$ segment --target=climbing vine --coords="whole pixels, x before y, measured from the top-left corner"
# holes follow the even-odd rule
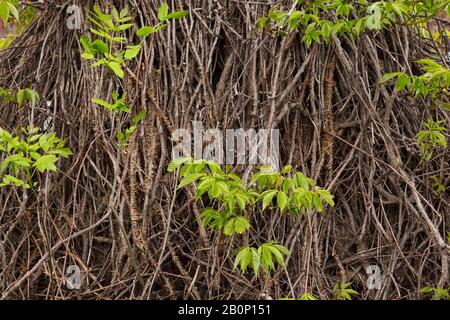
[[[192,184],[196,187],[195,199],[199,201],[205,194],[211,203],[216,207],[207,207],[199,214],[199,218],[204,226],[226,236],[248,232],[251,227],[250,221],[252,216],[270,210],[279,214],[289,214],[296,217],[300,214],[306,214],[315,210],[319,213],[323,211],[323,201],[333,207],[334,205],[333,195],[328,191],[315,185],[314,181],[297,171],[293,171],[292,166],[286,166],[279,172],[274,171],[270,166],[261,166],[258,171],[252,176],[248,184],[244,183],[240,177],[231,171],[229,165],[223,170],[220,165],[212,161],[200,160],[194,160],[190,158],[178,158],[169,164],[168,171],[172,173],[179,169],[180,180],[177,189],[184,188]],[[237,252],[234,264],[235,269],[239,264],[243,273],[250,267],[257,278],[261,267],[266,274],[275,269],[275,264],[285,267],[284,257],[290,254],[288,249],[274,240],[255,247],[243,246]]]
[[[101,66],[105,67],[121,80],[125,76],[124,68],[125,62],[135,59],[139,54],[142,48],[142,44],[148,36],[166,27],[169,20],[173,20],[180,19],[186,16],[189,12],[184,10],[169,12],[169,7],[167,3],[163,2],[160,6],[157,15],[159,22],[156,26],[144,26],[139,28],[135,34],[142,39],[139,44],[132,43],[126,35],[126,31],[135,27],[131,17],[127,8],[119,10],[113,6],[109,13],[102,12],[98,5],[94,5],[93,12],[88,12],[88,17],[95,27],[89,29],[91,34],[80,36],[80,42],[84,50],[81,55],[82,59],[92,61],[92,67],[96,68]],[[107,109],[108,110],[118,114],[131,112],[131,107],[126,103],[127,94],[124,90],[121,95],[118,89],[111,93],[111,103],[99,98],[93,98],[92,102]],[[127,144],[129,139],[139,123],[146,116],[146,109],[133,118],[131,126],[116,134],[118,141],[118,146],[124,148]]]
[[[370,3],[365,0],[350,1],[344,0],[323,1],[325,0],[303,1],[294,1],[292,8],[285,10],[274,7],[269,11],[268,15],[260,17],[257,23],[257,29],[268,30],[276,35],[282,35],[297,31],[302,34],[301,41],[309,46],[314,42],[321,42],[330,43],[331,39],[336,36],[340,37],[347,36],[354,41],[366,31],[380,31],[397,23],[408,25],[420,25],[434,17],[440,12],[444,10],[450,11],[450,5],[447,0],[417,2],[400,0],[392,1],[381,1]]]

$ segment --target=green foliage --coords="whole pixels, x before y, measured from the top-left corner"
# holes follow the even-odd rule
[[[263,210],[270,206],[275,201],[277,206],[282,213],[286,211],[295,215],[315,209],[319,212],[323,212],[323,200],[331,206],[334,206],[333,196],[325,189],[315,186],[313,180],[307,177],[300,172],[296,172],[289,176],[287,175],[291,173],[292,167],[288,166],[283,169],[280,173],[276,172],[269,166],[262,166],[259,171],[251,177],[251,182],[257,184],[257,189],[261,192],[259,198],[263,204]]]
[[[113,91],[112,94],[113,103],[111,104],[101,99],[95,98],[91,100],[96,104],[104,107],[110,111],[119,112],[123,111],[127,113],[130,112],[130,107],[127,105],[126,100],[127,94],[125,93],[121,96],[119,98],[119,94],[117,91]]]
[[[40,96],[34,89],[28,88],[25,89],[19,89],[17,92],[16,97],[16,101],[18,105],[18,106],[22,106],[26,101],[30,102],[32,104],[38,103],[40,100]]]
[[[442,104],[442,107],[450,110],[449,105],[441,102],[443,98],[449,96],[448,88],[450,87],[450,70],[430,59],[422,59],[417,61],[421,66],[424,73],[419,76],[409,76],[402,72],[396,72],[384,74],[381,80],[383,82],[387,82],[393,79],[397,79],[396,86],[396,90],[401,91],[406,90],[412,93],[416,96],[425,98],[430,97]]]
[[[16,96],[12,89],[0,87],[0,102],[5,103],[16,103]]]
[[[14,18],[18,23],[19,21],[19,13],[17,8],[18,2],[19,1],[4,0],[0,0],[0,17],[3,21],[6,25],[7,24],[10,18]]]
[[[19,11],[19,0],[0,0],[0,19],[4,22],[4,26],[11,22],[11,20],[14,20],[14,32],[9,34],[5,37],[0,39],[0,49],[8,47],[18,34],[19,34],[27,27],[30,22],[35,16],[36,10],[33,6],[27,6]]]
[[[356,291],[350,288],[352,282],[343,283],[343,284],[338,281],[337,281],[335,285],[333,290],[334,292],[334,299],[336,300],[340,300],[344,299],[345,300],[352,300],[352,296],[360,294]]]
[[[126,101],[127,94],[125,92],[121,97],[115,90],[112,94],[113,103],[109,103],[101,99],[95,98],[92,99],[92,102],[107,109],[107,110],[118,113],[124,112],[128,114],[131,110]],[[128,142],[133,133],[136,131],[137,127],[142,120],[146,116],[147,112],[144,110],[134,117],[131,121],[131,126],[122,131],[117,132],[117,136],[118,144],[119,148],[125,148],[128,144]]]
[[[111,13],[107,14],[102,12],[98,5],[94,5],[93,10],[95,11],[89,13],[88,17],[95,27],[90,28],[90,32],[98,38],[91,41],[87,35],[83,35],[79,40],[85,51],[82,55],[83,59],[94,61],[93,67],[104,66],[120,78],[123,78],[124,74],[122,65],[125,60],[125,54],[126,50],[117,50],[116,47],[127,42],[127,38],[117,34],[125,31],[134,26],[129,22],[133,19],[128,15],[128,10],[124,9],[119,12],[115,7],[112,8]]]
[[[283,246],[277,243],[272,241],[267,243],[262,244],[259,248],[249,247],[247,246],[240,248],[236,256],[234,264],[234,270],[239,265],[243,273],[246,272],[247,268],[250,267],[257,278],[261,267],[268,274],[271,270],[275,270],[275,263],[285,268],[284,257],[290,254],[289,250]]]
[[[19,135],[12,134],[0,127],[0,153],[3,153],[5,157],[0,166],[0,175],[3,179],[0,187],[11,185],[22,186],[28,189],[36,186],[37,182],[32,181],[36,172],[56,172],[56,164],[62,157],[66,158],[72,155],[72,151],[65,146],[65,141],[61,140],[53,133],[40,133],[38,128],[29,127],[25,129],[21,129]]]
[[[275,199],[276,207],[281,213],[288,212],[296,215],[315,209],[319,212],[323,211],[323,200],[333,207],[334,203],[333,196],[325,189],[315,186],[314,182],[300,172],[295,172],[290,177],[292,166],[286,166],[280,173],[276,172],[269,166],[261,166],[258,172],[253,175],[250,180],[250,185],[256,185],[256,189],[246,186],[238,176],[228,170],[224,171],[219,165],[211,161],[186,159],[180,158],[171,162],[168,167],[168,171],[173,172],[181,166],[179,189],[195,183],[197,187],[196,196],[197,200],[206,194],[211,201],[216,200],[222,203],[220,213],[208,207],[200,216],[206,225],[221,230],[226,224],[228,220],[234,217],[237,210],[244,212],[247,206],[253,206],[259,199],[263,211],[269,207]]]
[[[4,48],[10,47],[9,46],[15,38],[15,36],[13,35],[9,35],[3,38],[0,38],[0,50]]]
[[[130,127],[125,129],[125,131],[122,131],[118,132],[117,136],[119,143],[119,147],[122,148],[126,147],[131,136],[135,131],[136,130],[138,125],[146,115],[147,113],[146,111],[142,111],[132,119]]]
[[[294,7],[289,10],[281,10],[275,7],[270,10],[267,16],[262,16],[257,22],[257,29],[268,29],[279,36],[295,31],[302,31],[301,41],[309,46],[314,42],[322,42],[329,43],[333,37],[345,35],[354,40],[364,32],[373,30],[379,31],[395,23],[412,24],[422,23],[430,19],[450,6],[446,0],[430,1],[421,2],[400,0],[392,1],[378,1],[370,4],[365,0],[348,1],[344,0],[315,0],[311,1],[296,1]]]
[[[384,74],[381,80],[382,83],[390,82],[391,80],[396,79],[396,88],[398,91],[407,90],[417,97],[426,98],[431,98],[431,102],[436,106],[446,110],[450,110],[450,104],[446,102],[450,96],[448,89],[450,86],[450,69],[443,66],[430,59],[422,59],[418,61],[424,73],[419,76],[409,76],[402,72],[396,72]],[[429,161],[433,155],[433,149],[448,149],[447,138],[444,133],[448,129],[444,126],[444,121],[435,121],[431,118],[426,122],[422,122],[423,129],[416,135],[420,152],[420,157],[421,163]]]
[[[93,60],[93,67],[104,66],[120,78],[124,78],[124,69],[123,65],[126,60],[131,60],[137,57],[142,47],[142,41],[148,36],[153,33],[158,31],[167,26],[166,22],[171,19],[179,19],[187,15],[189,11],[178,11],[170,13],[166,3],[162,3],[158,12],[159,23],[153,27],[145,26],[139,29],[136,34],[143,39],[139,44],[135,44],[129,43],[128,38],[124,36],[124,32],[133,27],[132,18],[128,14],[128,9],[123,9],[119,11],[113,6],[110,13],[105,13],[100,9],[98,5],[94,5],[93,10],[88,16],[90,20],[96,27],[90,28],[91,35],[94,39],[91,41],[87,35],[81,36],[80,42],[85,50],[81,57],[86,60]]]
[[[301,300],[318,300],[318,298],[311,293],[308,292],[304,294],[298,299]]]
[[[139,54],[142,48],[142,44],[146,37],[153,33],[162,29],[167,26],[167,21],[171,19],[180,19],[187,15],[189,11],[176,11],[170,13],[167,3],[163,2],[158,11],[158,19],[161,21],[154,27],[145,26],[139,29],[136,34],[143,39],[137,44],[130,43],[124,33],[128,30],[134,27],[131,16],[126,8],[119,10],[113,6],[110,13],[106,13],[101,10],[98,5],[94,5],[93,12],[89,12],[89,19],[96,26],[90,29],[92,41],[88,35],[81,35],[80,42],[84,50],[81,56],[83,60],[89,60],[93,61],[92,66],[97,67],[102,66],[106,67],[118,77],[123,78],[125,74],[124,69],[124,65],[125,61],[135,59]],[[132,110],[126,101],[127,94],[125,91],[120,97],[118,91],[113,91],[112,96],[112,104],[100,98],[93,98],[92,102],[109,110],[118,113],[124,112],[128,113]],[[130,138],[137,128],[138,125],[145,116],[147,111],[143,111],[133,118],[130,127],[117,133],[118,147],[122,148],[126,147]]]
[[[292,166],[286,166],[280,172],[276,172],[269,166],[261,166],[258,172],[251,177],[249,185],[245,184],[240,177],[230,171],[228,166],[223,170],[220,165],[212,161],[200,160],[194,160],[190,158],[179,158],[172,161],[168,166],[168,172],[179,170],[180,180],[177,190],[195,184],[196,188],[195,200],[198,200],[207,196],[216,207],[207,207],[199,214],[199,218],[203,225],[227,236],[246,233],[251,227],[248,215],[245,214],[249,207],[253,213],[258,210],[275,209],[282,213],[287,212],[297,215],[315,209],[320,213],[323,209],[322,200],[333,206],[334,205],[333,196],[326,190],[316,186],[313,181],[299,172],[292,172]],[[284,266],[284,257],[290,253],[285,247],[272,241],[261,245],[257,248],[247,246],[243,247],[238,251],[234,265],[239,265],[244,273],[249,266],[257,277],[261,268],[267,273],[275,269],[275,265]],[[274,208],[270,205],[275,202]]]
[[[247,270],[247,266],[251,268],[256,277],[258,276],[261,264],[261,258],[259,250],[256,248],[246,246],[241,248],[238,252],[235,259],[234,266],[234,270],[239,264],[243,273]]]
[[[248,230],[250,225],[246,217],[237,214],[238,211],[245,211],[246,206],[253,205],[257,198],[257,194],[245,186],[240,177],[228,171],[223,171],[221,167],[216,163],[212,161],[185,159],[180,158],[171,162],[168,167],[168,172],[173,172],[180,167],[180,182],[177,189],[185,187],[193,183],[197,185],[196,200],[200,199],[203,195],[207,195],[211,201],[216,200],[220,205],[220,210],[216,210],[212,208],[207,208],[201,212],[199,217],[204,225],[230,236],[235,233],[239,234]]]
[[[2,88],[0,86],[0,102],[7,103],[16,103],[19,107],[24,105],[27,101],[33,104],[40,102],[40,97],[38,93],[34,89],[28,88],[22,89],[18,89],[15,93],[12,89]]]
[[[438,197],[445,193],[446,189],[444,184],[443,186],[443,179],[439,177],[435,176],[431,176],[433,177],[430,177],[432,190],[433,190],[433,194],[437,197]]]
[[[319,300],[318,298],[311,293],[308,292],[304,294],[298,299],[290,298],[281,298],[277,300],[280,300],[311,300]]]
[[[423,293],[427,294],[428,293],[432,293],[432,300],[450,300],[450,297],[449,292],[450,288],[445,289],[443,288],[425,287],[421,289],[420,292]]]
[[[443,133],[448,130],[443,126],[444,121],[435,121],[430,118],[427,122],[423,122],[423,129],[417,135],[418,144],[420,151],[421,162],[425,162],[430,160],[433,155],[433,149],[441,148],[442,149],[448,149],[447,139]]]

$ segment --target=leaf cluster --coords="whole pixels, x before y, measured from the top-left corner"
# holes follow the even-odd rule
[[[19,134],[13,134],[1,128],[0,129],[0,153],[4,159],[0,165],[0,177],[3,177],[0,187],[11,185],[22,186],[29,189],[37,185],[33,178],[36,172],[56,172],[56,163],[62,158],[66,158],[72,155],[72,151],[65,146],[65,141],[60,139],[53,133],[41,133],[39,128],[35,128],[31,127],[21,129]]]
[[[200,213],[199,218],[203,225],[226,236],[248,232],[251,227],[249,217],[260,208],[262,212],[268,208],[276,210],[282,213],[287,212],[296,216],[300,213],[305,213],[313,209],[322,212],[323,208],[323,200],[332,206],[334,205],[333,196],[326,190],[316,186],[312,180],[299,172],[292,172],[292,166],[286,166],[280,172],[276,172],[269,166],[261,166],[258,172],[253,174],[248,184],[244,183],[240,177],[231,171],[229,165],[224,169],[218,164],[212,161],[204,160],[194,160],[190,158],[179,158],[172,161],[168,166],[168,172],[172,173],[178,170],[180,179],[177,190],[195,184],[195,201],[207,197],[210,203],[216,205],[207,207]],[[284,256],[288,255],[289,251],[281,245],[272,241],[256,247],[243,246],[238,252],[235,261],[234,267],[240,265],[243,273],[249,266],[257,277],[260,268],[267,272],[274,270],[276,264],[284,267]]]

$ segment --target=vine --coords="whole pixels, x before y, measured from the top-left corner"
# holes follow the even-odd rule
[[[381,80],[382,83],[386,83],[396,79],[396,91],[406,91],[411,93],[418,98],[430,98],[431,109],[441,108],[445,111],[450,111],[450,93],[448,89],[450,86],[450,70],[430,59],[422,59],[418,61],[424,73],[418,77],[414,75],[410,76],[403,72],[396,72],[384,74]],[[420,159],[421,163],[427,162],[432,158],[434,149],[448,149],[447,139],[444,133],[448,130],[444,125],[444,120],[435,121],[431,118],[427,121],[422,123],[423,128],[416,136],[418,145],[420,152]],[[439,186],[438,190],[443,188]]]
[[[167,3],[163,2],[159,7],[157,15],[159,22],[156,26],[144,26],[138,29],[136,33],[141,39],[140,43],[136,44],[131,43],[123,33],[135,26],[127,8],[119,10],[113,6],[110,13],[106,13],[101,10],[98,5],[94,5],[93,10],[88,16],[90,20],[96,27],[90,29],[91,40],[88,35],[81,35],[80,42],[85,51],[81,55],[82,59],[92,61],[92,67],[104,66],[120,79],[125,76],[124,67],[125,62],[135,59],[139,54],[142,48],[142,44],[148,36],[166,27],[169,20],[181,19],[190,12],[183,10],[169,12],[169,7]],[[112,104],[100,98],[93,98],[92,102],[107,109],[115,113],[129,113],[131,109],[126,102],[127,92],[123,92],[121,96],[116,89],[111,95]],[[118,144],[119,148],[125,147],[140,121],[146,116],[145,110],[133,118],[131,127],[117,133]]]
[[[301,41],[308,47],[314,42],[321,42],[330,43],[331,39],[336,36],[341,37],[345,35],[354,41],[366,31],[380,31],[396,23],[402,23],[406,25],[420,25],[434,17],[440,12],[444,10],[450,11],[450,5],[447,0],[417,2],[400,0],[392,1],[380,1],[370,4],[365,0],[350,1],[344,0],[323,1],[325,0],[305,1],[297,0],[290,10],[281,10],[275,7],[270,9],[268,15],[260,17],[257,22],[257,29],[268,30],[277,35],[283,35],[299,30],[302,34]]]
[[[177,189],[185,188],[193,183],[196,187],[195,201],[199,201],[206,194],[210,203],[215,204],[215,208],[207,207],[200,213],[199,218],[204,226],[226,236],[248,232],[251,227],[250,221],[251,215],[268,210],[277,211],[281,214],[289,214],[295,217],[312,211],[323,212],[323,201],[333,207],[334,205],[333,195],[328,191],[315,185],[313,180],[297,171],[292,171],[292,166],[286,166],[280,172],[276,172],[269,166],[261,166],[258,171],[252,176],[248,184],[244,183],[240,177],[230,171],[228,165],[224,171],[220,165],[212,161],[202,160],[194,160],[190,158],[179,158],[171,162],[168,167],[168,172],[174,173],[179,168],[180,180]],[[291,253],[286,247],[274,241],[270,241],[257,247],[243,246],[237,252],[234,264],[234,270],[239,264],[242,272],[246,271],[249,266],[257,278],[261,268],[268,274],[271,270],[275,270],[275,264],[285,267],[284,258]],[[251,207],[251,214],[246,214],[248,207]]]

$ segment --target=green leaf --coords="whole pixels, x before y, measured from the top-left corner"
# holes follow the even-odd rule
[[[320,213],[323,211],[323,207],[322,202],[318,194],[313,194],[312,197],[313,204],[317,211]]]
[[[11,16],[12,14],[14,18],[18,21],[19,21],[19,13],[17,9],[14,4],[8,1],[5,2],[9,5],[8,6],[10,11]]]
[[[222,169],[221,169],[220,165],[212,161],[209,161],[207,162],[208,166],[209,170],[210,168],[211,173],[219,175],[222,175],[223,173]]]
[[[134,46],[128,46],[126,51],[125,52],[124,58],[128,60],[130,60],[136,57],[140,51],[141,49],[141,45],[136,45]]]
[[[116,31],[124,31],[132,27],[134,25],[130,23],[131,24],[123,24],[113,29]]]
[[[82,59],[89,60],[95,59],[95,56],[93,54],[89,53],[84,53],[81,55]]]
[[[322,36],[327,43],[328,43],[331,37],[333,29],[333,24],[331,21],[327,20],[326,20],[322,23],[321,32]]]
[[[290,251],[285,247],[281,245],[276,243],[272,243],[273,248],[274,247],[284,255],[290,255]]]
[[[435,291],[434,298],[432,299],[436,300],[440,300],[444,299],[446,300],[450,299],[449,291],[448,289],[440,288],[436,288]]]
[[[241,266],[241,272],[245,272],[252,259],[251,248],[249,247],[242,247],[238,252],[235,259],[233,270],[240,264]]]
[[[132,119],[132,123],[135,125],[139,124],[145,117],[147,115],[147,111],[145,110],[143,111],[142,111],[138,114]]]
[[[302,188],[306,191],[308,191],[310,186],[311,186],[314,184],[312,180],[300,172],[297,172],[295,175],[296,181],[298,186]]]
[[[246,204],[249,200],[249,198],[246,194],[242,194],[238,193],[235,197],[239,207],[241,211],[244,211],[246,206]]]
[[[253,248],[251,248],[251,266],[256,278],[258,277],[259,269],[260,269],[261,261],[260,255],[257,249]]]
[[[288,198],[285,192],[281,191],[278,191],[277,196],[277,202],[279,209],[280,207],[281,212],[283,212],[288,202]]]
[[[194,182],[201,177],[205,175],[203,173],[199,173],[197,174],[193,174],[185,176],[180,182],[177,188],[178,189],[180,189]]]
[[[425,70],[431,73],[433,73],[442,69],[442,66],[430,59],[421,59],[417,60],[417,62],[422,65]]]
[[[166,16],[165,20],[174,19],[180,19],[188,15],[189,13],[190,12],[185,10],[181,10],[179,11],[178,11],[171,13]]]
[[[29,101],[33,104],[34,104],[40,101],[39,95],[36,91],[30,88],[26,88],[25,91],[28,101]]]
[[[286,166],[282,169],[280,173],[283,174],[289,173],[292,169],[292,165],[288,165]]]
[[[316,298],[312,293],[306,293],[302,295],[299,300],[318,300],[317,296]]]
[[[40,172],[48,171],[52,171],[55,172],[56,168],[55,164],[58,160],[57,156],[51,155],[44,155],[33,164],[34,167]]]
[[[90,28],[90,31],[95,34],[101,37],[107,38],[111,38],[110,37],[107,32],[101,30],[97,30],[93,28]]]
[[[0,1],[0,19],[1,17],[3,21],[6,25],[8,22],[8,21],[10,14],[10,9],[8,4],[6,1],[2,1],[1,3]]]
[[[96,52],[103,54],[108,53],[109,51],[108,45],[103,41],[99,39],[96,39],[92,44],[92,46]]]
[[[116,62],[108,62],[108,66],[119,78],[123,78],[124,76],[124,72],[120,64]]]
[[[359,37],[364,30],[366,26],[367,19],[365,18],[361,18],[356,20],[355,27],[356,36],[358,36]]]
[[[334,196],[328,191],[324,189],[321,189],[317,188],[316,191],[316,193],[320,195],[324,201],[326,201],[330,206],[334,206],[335,204],[334,200]]]
[[[155,28],[148,26],[144,26],[138,30],[136,34],[141,37],[145,37],[144,38],[155,32]]]
[[[117,139],[122,142],[125,141],[125,134],[121,131],[117,133]]]
[[[39,153],[35,152],[30,152],[30,155],[33,160],[37,160],[43,156]]]
[[[410,77],[409,77],[405,74],[401,73],[398,75],[396,87],[397,91],[401,91],[408,87],[408,86],[410,82]]]
[[[232,218],[227,221],[224,227],[224,234],[228,236],[230,236],[234,233],[242,234],[250,228],[250,224],[247,218],[242,216],[238,216]]]
[[[7,186],[13,184],[17,187],[19,187],[25,184],[26,183],[22,180],[15,177],[14,176],[6,175],[3,179],[3,181],[0,185],[0,187]]]
[[[168,13],[169,11],[169,7],[167,3],[166,2],[162,2],[160,6],[157,14],[158,18],[160,21],[164,21],[167,20]]]
[[[94,4],[93,8],[94,12],[98,18],[102,18],[104,15],[103,13],[97,4]]]
[[[390,73],[387,73],[383,74],[382,78],[380,80],[381,83],[388,82],[393,79],[404,73],[401,72],[394,72]]]
[[[53,154],[61,155],[59,156],[66,158],[73,154],[72,150],[69,148],[61,148],[53,150],[50,152]]]
[[[209,194],[212,199],[218,199],[221,193],[221,188],[217,181],[214,181],[212,185],[210,191],[209,189]]]
[[[113,6],[111,12],[112,15],[115,20],[118,21],[120,19],[118,10]]]
[[[203,179],[202,180],[197,186],[196,199],[198,200],[211,186],[214,182],[214,179],[210,177],[207,177]]]
[[[352,289],[346,289],[345,292],[349,293],[347,294],[359,295],[359,292],[356,291]]]
[[[21,89],[17,91],[16,98],[18,106],[22,106],[24,102],[26,95],[26,93],[24,89]]]
[[[419,290],[421,291],[419,292],[423,293],[427,293],[434,292],[434,288],[430,287],[425,287]]]
[[[276,260],[279,265],[283,267],[285,266],[284,259],[284,258],[282,254],[279,250],[272,246],[267,246],[267,247],[275,257]]]
[[[202,224],[205,226],[214,227],[218,229],[222,229],[223,222],[222,215],[217,211],[212,208],[208,207],[207,206],[200,214],[198,218],[202,220]]]
[[[86,35],[84,35],[80,37],[80,40],[79,40],[84,49],[89,53],[93,54],[94,53],[93,51],[92,44],[89,39]]]
[[[128,8],[125,8],[121,10],[119,14],[119,18],[123,19],[124,18],[128,15]]]
[[[263,200],[263,210],[269,206],[272,201],[272,200],[276,193],[277,195],[277,190],[270,190],[264,195]]]
[[[92,101],[92,102],[96,104],[104,107],[110,110],[112,110],[114,106],[109,103],[101,99],[97,98],[94,98],[90,100]]]
[[[11,155],[5,158],[4,163],[6,164],[11,163],[17,166],[26,167],[30,167],[30,160],[24,157],[22,153],[18,154]]]
[[[41,148],[46,152],[51,148],[52,148],[54,144],[53,145],[53,140],[51,136],[52,135],[44,134],[39,138],[39,142],[38,143],[40,147]]]
[[[92,67],[94,67],[94,68],[99,66],[101,65],[105,65],[107,64],[107,60],[103,58],[104,59],[101,59],[97,61],[93,64],[92,63]]]
[[[263,244],[259,249],[260,250],[261,258],[262,265],[264,270],[265,270],[268,274],[271,269],[275,269],[274,263],[272,259],[272,253],[267,244]]]
[[[169,164],[167,170],[169,172],[173,172],[177,169],[182,165],[185,163],[190,161],[190,159],[188,158],[179,158],[172,160]]]

